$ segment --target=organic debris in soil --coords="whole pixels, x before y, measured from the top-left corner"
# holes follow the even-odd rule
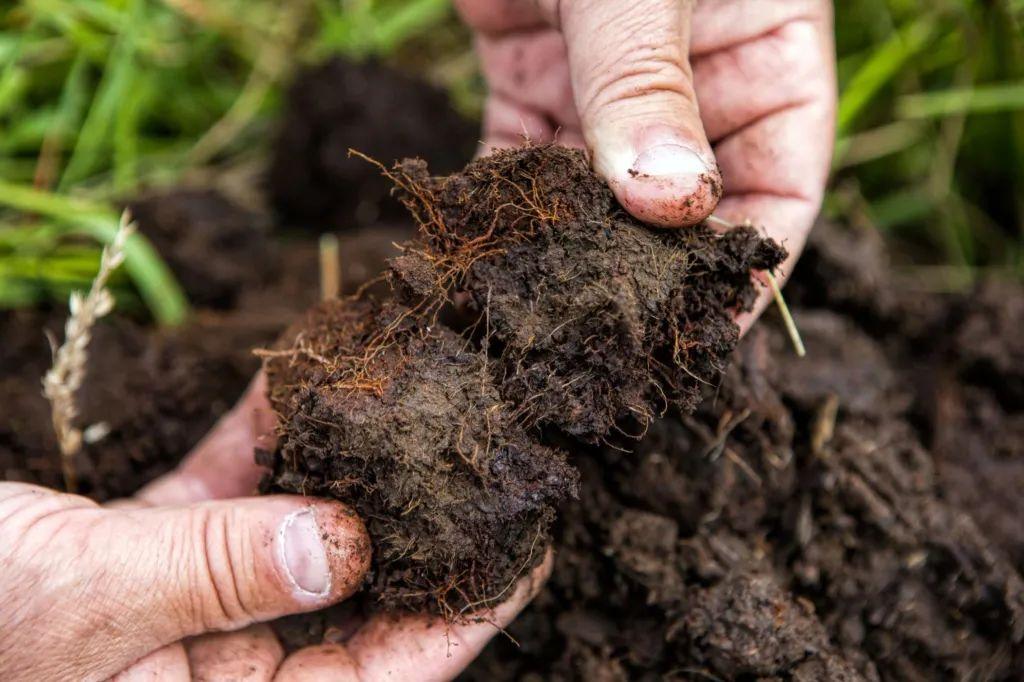
[[[427,159],[438,172],[454,172],[471,158],[479,136],[478,125],[456,114],[443,91],[372,61],[358,64],[335,57],[298,75],[288,94],[288,104],[275,141],[268,174],[268,193],[275,208],[286,223],[308,229],[342,231],[405,216],[399,203],[389,197],[392,185],[361,159],[348,157],[350,147],[388,163],[411,154]]]
[[[394,280],[402,286],[403,300],[381,306],[360,299],[322,304],[265,360],[272,403],[282,420],[277,452],[260,456],[274,471],[263,488],[334,496],[351,505],[366,521],[375,545],[369,593],[375,608],[429,609],[453,620],[507,596],[515,580],[543,557],[555,502],[575,497],[575,475],[558,452],[543,445],[537,424],[551,424],[595,439],[604,438],[620,418],[646,425],[665,402],[692,409],[701,382],[714,383],[738,337],[731,312],[749,307],[755,295],[750,269],[775,267],[784,251],[745,227],[721,235],[703,226],[680,232],[657,232],[636,222],[615,206],[609,189],[592,174],[582,153],[550,145],[496,153],[445,179],[432,179],[421,162],[403,161],[392,174],[421,225],[421,235],[393,264]],[[464,338],[437,321],[440,308],[459,291],[471,294],[479,318]]]
[[[347,501],[364,520],[374,542],[374,563],[369,588],[383,608],[440,610],[451,619],[494,603],[511,593],[516,579],[543,559],[555,501],[575,494],[576,475],[560,453],[536,442],[515,421],[493,386],[485,356],[467,349],[465,340],[442,326],[426,326],[405,307],[354,301],[332,301],[317,306],[281,351],[270,353],[266,366],[271,403],[281,419],[281,436],[274,464],[273,488],[303,494],[332,496]]]
[[[1004,328],[1024,296],[1019,285],[1002,286],[999,298],[982,292],[952,298],[904,292],[884,267],[877,285],[894,294],[888,310],[916,310],[918,314],[887,319],[872,296],[846,289],[820,290],[821,274],[844,266],[814,242],[787,290],[795,300],[815,301],[818,309],[794,309],[808,349],[807,359],[794,358],[782,329],[768,317],[746,337],[724,382],[693,416],[678,415],[655,423],[632,453],[606,446],[576,459],[581,472],[580,503],[563,505],[552,533],[556,564],[549,584],[509,629],[510,639],[498,638],[466,674],[466,679],[651,679],[866,680],[1019,679],[1024,672],[1024,583],[1021,579],[1019,505],[1009,493],[1014,480],[995,482],[997,467],[1019,466],[1019,453],[1006,441],[1022,411],[1007,388],[1021,372],[1018,337]],[[963,418],[943,424],[947,412],[929,413],[934,383],[916,380],[924,374],[947,374],[956,368],[950,383],[984,399],[977,403],[953,403],[983,419]],[[921,440],[949,429],[972,447],[958,451],[942,445],[932,454]],[[1000,330],[983,344],[959,345],[980,330]],[[1008,382],[978,370],[998,365]]]
[[[502,396],[516,406],[524,422],[553,425],[576,437],[595,442],[628,417],[641,430],[669,406],[688,411],[695,407],[702,387],[715,383],[738,339],[734,312],[749,309],[757,293],[751,282],[751,270],[772,270],[786,257],[783,249],[748,226],[720,233],[704,224],[681,230],[654,230],[640,223],[619,207],[607,185],[591,171],[582,151],[551,145],[501,151],[471,163],[461,174],[432,179],[421,161],[405,161],[391,174],[420,225],[420,240],[394,262],[395,275],[412,297],[443,298],[453,289],[466,292],[483,319],[484,333],[500,367]]]

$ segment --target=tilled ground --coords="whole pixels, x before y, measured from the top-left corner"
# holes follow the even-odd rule
[[[1022,344],[1011,322],[1019,319],[1024,293],[1019,286],[989,284],[968,295],[943,298],[904,291],[871,241],[825,226],[819,229],[787,292],[801,304],[796,315],[810,354],[795,359],[772,315],[744,340],[733,368],[695,416],[671,416],[655,424],[629,454],[610,447],[580,453],[572,460],[581,468],[581,503],[565,505],[553,533],[558,551],[553,579],[532,606],[466,675],[470,679],[1019,679],[1024,670],[1020,643],[1024,628],[1020,478]],[[843,259],[856,252],[863,266],[834,290],[821,285],[856,265]]]

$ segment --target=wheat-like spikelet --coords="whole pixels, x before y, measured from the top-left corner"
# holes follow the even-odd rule
[[[51,404],[51,415],[62,458],[62,468],[66,487],[70,492],[76,489],[74,458],[82,446],[83,432],[73,424],[78,412],[74,398],[84,379],[88,346],[94,324],[114,308],[114,297],[106,287],[110,275],[124,261],[126,241],[136,228],[126,210],[121,217],[119,225],[112,242],[102,250],[99,270],[87,295],[76,291],[71,294],[69,303],[70,313],[65,325],[65,339],[60,347],[52,349],[53,364],[42,380],[44,394]]]

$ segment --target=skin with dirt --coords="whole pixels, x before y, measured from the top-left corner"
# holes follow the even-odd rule
[[[681,232],[657,232],[628,217],[614,202],[608,188],[592,174],[582,153],[552,145],[495,153],[444,179],[430,177],[421,161],[402,161],[391,173],[420,224],[420,235],[392,265],[401,300],[382,305],[358,298],[322,304],[275,349],[265,354],[269,396],[280,421],[277,451],[260,455],[273,472],[263,489],[335,497],[351,505],[366,522],[375,546],[367,595],[371,609],[427,610],[454,620],[497,601],[544,555],[556,502],[576,499],[576,476],[560,452],[548,447],[541,425],[594,439],[604,439],[621,419],[646,428],[661,401],[692,410],[700,381],[713,382],[739,337],[730,311],[749,308],[756,294],[750,269],[776,266],[785,252],[747,227],[720,234],[703,227]],[[445,326],[438,318],[444,304],[458,294],[471,296],[470,321],[465,338]]]

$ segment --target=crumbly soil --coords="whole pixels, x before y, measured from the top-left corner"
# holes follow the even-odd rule
[[[420,238],[394,264],[395,277],[413,299],[447,297],[453,289],[468,294],[470,307],[482,320],[483,342],[500,365],[502,397],[515,405],[525,423],[555,426],[569,435],[595,442],[626,421],[638,432],[669,407],[691,412],[699,399],[701,387],[716,382],[739,337],[732,318],[736,310],[748,310],[757,293],[751,282],[751,270],[771,270],[783,260],[785,251],[750,228],[738,228],[722,234],[705,225],[683,230],[653,230],[622,211],[605,183],[592,173],[583,152],[547,144],[499,152],[471,163],[461,174],[432,179],[422,161],[405,161],[392,173],[420,226]]]
[[[428,160],[437,172],[450,173],[462,167],[473,155],[479,135],[478,125],[455,113],[444,92],[428,84],[374,62],[357,64],[336,57],[299,73],[288,93],[288,103],[275,140],[267,180],[267,192],[281,220],[288,225],[320,231],[343,231],[406,217],[401,205],[390,197],[392,185],[364,160],[348,156],[350,147],[388,164],[412,154]]]
[[[466,679],[919,680],[1024,679],[1021,572],[1024,568],[1024,419],[1023,288],[1017,283],[989,283],[959,295],[940,295],[914,290],[889,267],[880,241],[872,235],[820,225],[786,290],[810,354],[797,361],[772,310],[741,344],[724,379],[705,387],[705,400],[693,415],[673,411],[651,424],[641,442],[611,435],[609,444],[573,444],[570,453],[578,475],[578,499],[566,498],[548,532],[556,551],[554,575],[537,599],[467,672]],[[128,494],[175,463],[244,389],[253,363],[248,347],[265,345],[289,316],[316,299],[316,246],[271,242],[282,261],[280,278],[260,285],[242,267],[234,271],[245,283],[225,287],[214,264],[209,306],[236,306],[172,334],[115,319],[102,324],[93,348],[82,424],[107,421],[115,428],[78,462],[83,488],[99,500]],[[0,477],[60,486],[60,468],[39,381],[50,361],[42,327],[60,333],[64,311],[0,313]],[[292,647],[322,639],[343,641],[367,604],[354,599],[338,609],[278,626]],[[442,329],[419,330],[453,353],[443,362],[420,348],[420,355],[400,346],[415,362],[403,371],[403,389],[415,394],[408,372],[479,374],[481,360]],[[537,357],[523,350],[533,346],[496,336],[496,315],[471,330],[470,340],[490,351],[487,368],[507,367],[502,358],[519,356],[545,363],[562,345],[545,337]],[[486,267],[453,270],[475,313],[485,309],[487,285],[506,281],[492,264],[525,244],[513,243],[488,256]],[[471,441],[448,438],[460,483],[509,505],[535,468],[513,468],[510,488],[488,489],[455,448]],[[553,434],[508,418],[509,400],[484,382],[436,402],[478,400],[497,405],[507,439]],[[551,307],[550,292],[575,287],[570,275],[550,279],[557,239],[541,235],[546,250],[528,256],[545,263],[543,292],[524,287],[525,299]],[[379,233],[367,229],[367,237],[345,236],[345,290],[353,291],[361,253],[384,254]],[[420,299],[437,295],[436,265],[399,269],[406,285],[420,284]],[[303,180],[323,197],[348,196],[336,183]],[[528,451],[562,473],[559,456],[530,442]],[[325,404],[347,419],[360,415],[348,398]],[[421,434],[437,416],[404,411]],[[526,197],[504,212],[536,217]],[[187,257],[200,265],[218,254],[200,248]],[[179,273],[188,288],[200,294],[207,286]],[[304,177],[298,160],[280,181]],[[310,382],[309,394],[327,398],[327,387]],[[531,328],[554,332],[545,314]],[[501,301],[509,320],[522,305]],[[405,155],[416,148],[405,146],[377,158]],[[323,426],[320,445],[339,437]],[[597,370],[610,361],[583,355]],[[326,216],[346,214],[313,202]],[[469,430],[479,444],[479,423]],[[467,369],[451,359],[465,355]]]
[[[744,339],[732,368],[694,415],[675,415],[655,423],[643,441],[626,452],[608,446],[574,458],[581,472],[580,503],[563,505],[553,533],[556,560],[553,578],[539,597],[466,673],[466,679],[735,679],[866,680],[1019,679],[1024,672],[1024,607],[1020,483],[1021,404],[1014,383],[1024,369],[1019,336],[1013,332],[1024,290],[1010,283],[948,298],[906,290],[887,267],[864,262],[878,277],[852,278],[823,290],[822,281],[849,267],[848,253],[885,255],[848,232],[822,225],[788,289],[808,350],[807,359],[794,358],[777,317],[771,314]],[[845,239],[851,248],[831,249]]]
[[[432,610],[453,618],[497,601],[509,593],[516,579],[543,559],[555,501],[575,496],[576,476],[562,454],[535,441],[515,422],[509,406],[498,397],[485,356],[468,348],[465,340],[443,326],[431,325],[400,305],[351,300],[320,303],[265,362],[272,405],[281,418],[281,436],[266,489],[342,498],[365,520],[373,542],[374,560],[367,591],[381,609]]]
[[[266,358],[270,400],[281,418],[279,447],[263,460],[274,468],[266,489],[335,496],[351,505],[366,521],[376,549],[369,593],[375,608],[428,609],[453,620],[500,599],[545,553],[554,502],[575,497],[575,474],[535,427],[549,424],[571,434],[604,439],[620,419],[646,428],[660,400],[687,410],[695,407],[699,383],[714,381],[739,336],[730,312],[749,307],[755,294],[750,268],[775,266],[784,256],[783,250],[746,227],[721,235],[703,227],[683,232],[655,232],[617,209],[608,188],[592,174],[582,153],[552,145],[498,153],[470,164],[464,172],[440,180],[430,177],[421,161],[404,161],[392,173],[420,224],[421,234],[392,265],[405,301],[380,306],[360,298],[319,306]],[[439,322],[438,312],[456,294],[470,294],[476,319],[464,338]]]

